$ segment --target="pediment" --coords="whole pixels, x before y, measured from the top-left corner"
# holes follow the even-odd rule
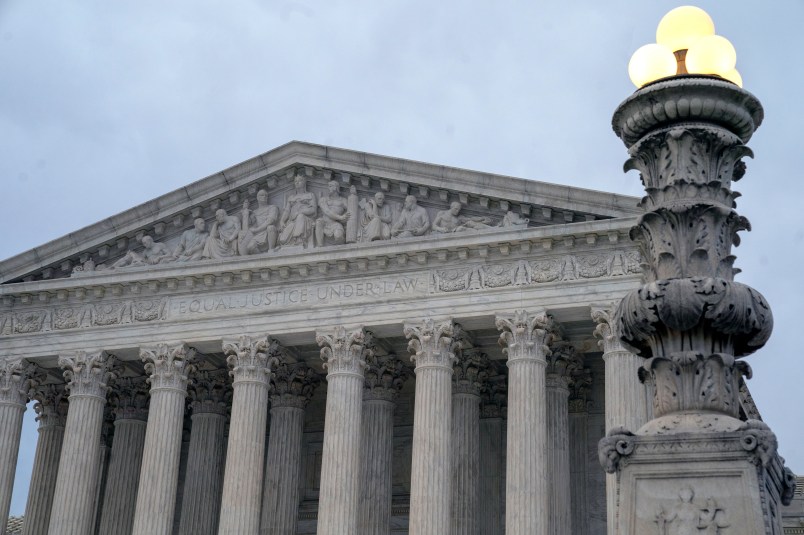
[[[276,257],[326,249],[338,254],[396,243],[408,248],[417,241],[508,233],[542,227],[638,216],[637,199],[629,197],[298,142],[290,143],[0,263],[0,283],[91,277],[112,273],[146,271],[156,267],[176,267],[263,257]]]

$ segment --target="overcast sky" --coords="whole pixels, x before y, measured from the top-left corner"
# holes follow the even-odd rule
[[[0,182],[3,193],[0,215],[0,260],[9,257],[148,200],[294,139],[435,163],[632,195],[642,195],[637,173],[622,174],[626,150],[610,129],[610,117],[616,106],[634,90],[626,73],[631,52],[654,39],[656,23],[679,2],[624,0],[497,2],[433,1],[294,1],[57,2],[4,0],[0,2]],[[736,250],[739,279],[761,291],[771,303],[777,324],[769,345],[748,360],[756,373],[749,384],[762,415],[779,436],[781,453],[796,472],[804,475],[804,366],[796,337],[804,314],[804,292],[799,271],[804,265],[802,106],[804,1],[794,0],[768,2],[723,0],[697,3],[713,16],[718,32],[734,42],[745,85],[765,106],[766,120],[750,143],[757,157],[736,189],[743,193],[738,208],[755,226]],[[36,437],[33,410],[28,410],[11,514],[23,514]]]

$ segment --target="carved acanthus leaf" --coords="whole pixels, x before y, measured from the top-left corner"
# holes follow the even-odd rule
[[[348,332],[344,326],[340,326],[331,331],[316,332],[316,341],[321,348],[321,357],[324,362],[324,367],[329,375],[345,373],[363,375],[366,364],[366,357],[372,350],[366,347],[366,331],[361,327]]]
[[[222,345],[226,360],[235,384],[242,382],[257,382],[269,385],[272,369],[278,362],[279,346],[275,340],[266,336],[258,337],[253,337],[246,335],[241,335],[237,340],[225,340]]]
[[[59,357],[59,366],[64,369],[64,376],[67,382],[67,387],[70,393],[70,397],[82,395],[98,397],[105,399],[107,391],[110,385],[122,372],[122,368],[115,357],[103,351],[94,352],[78,351],[69,355],[63,355]]]
[[[451,369],[456,358],[453,351],[453,339],[454,325],[451,319],[438,322],[429,317],[417,323],[406,323],[404,327],[404,335],[409,339],[408,350],[412,353],[411,360],[416,363],[416,368],[427,367],[442,367]]]
[[[145,373],[149,375],[148,381],[151,386],[151,391],[165,389],[186,392],[189,377],[196,369],[196,350],[183,343],[172,345],[165,343],[160,343],[154,346],[140,348],[140,357],[144,364]]]
[[[543,310],[530,311],[518,310],[510,314],[497,314],[495,322],[497,329],[501,331],[499,342],[503,349],[503,353],[507,355],[509,363],[524,359],[545,362],[550,352],[548,345],[555,337],[556,325],[550,316]]]

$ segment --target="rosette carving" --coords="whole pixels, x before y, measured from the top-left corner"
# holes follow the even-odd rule
[[[228,366],[234,383],[245,382],[256,382],[268,385],[272,371],[272,367],[278,363],[279,345],[275,340],[266,336],[253,338],[247,335],[242,335],[236,340],[224,341],[222,345]]]
[[[64,369],[63,375],[66,381],[70,396],[91,396],[105,398],[110,385],[122,373],[122,368],[118,363],[116,357],[108,354],[104,351],[92,352],[78,351],[70,355],[59,356],[59,366]]]
[[[140,348],[140,357],[144,364],[145,373],[149,375],[148,380],[151,386],[151,391],[165,389],[186,392],[189,377],[196,369],[196,350],[182,343],[171,346],[165,343],[161,343],[154,346]]]
[[[451,319],[437,322],[430,318],[426,318],[420,322],[404,324],[404,335],[409,339],[408,350],[412,353],[411,360],[416,363],[416,368],[427,367],[441,367],[451,369],[456,359],[454,352],[453,339],[454,325]]]
[[[321,357],[328,374],[354,374],[363,375],[366,364],[366,356],[373,351],[366,346],[366,333],[362,327],[348,332],[342,325],[333,330],[325,332],[317,332],[316,341],[321,348]]]

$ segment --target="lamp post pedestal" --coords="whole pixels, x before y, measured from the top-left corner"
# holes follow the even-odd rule
[[[616,474],[618,489],[617,533],[623,535],[699,532],[716,533],[728,526],[732,533],[781,533],[778,505],[792,496],[793,477],[776,452],[776,437],[762,421],[739,419],[739,382],[741,375],[750,376],[750,368],[740,358],[762,347],[771,335],[772,319],[769,305],[756,290],[734,281],[732,246],[740,243],[736,232],[750,228],[747,220],[735,211],[737,195],[730,186],[746,172],[741,158],[753,155],[745,144],[762,121],[763,111],[758,99],[729,82],[710,76],[679,76],[645,86],[620,105],[613,118],[614,131],[625,142],[631,156],[624,169],[639,169],[647,194],[640,203],[646,211],[630,234],[640,246],[645,266],[644,285],[624,297],[615,314],[620,340],[645,359],[639,372],[642,379],[650,377],[655,385],[654,418],[638,430],[613,429],[599,444],[600,461],[608,472]]]

